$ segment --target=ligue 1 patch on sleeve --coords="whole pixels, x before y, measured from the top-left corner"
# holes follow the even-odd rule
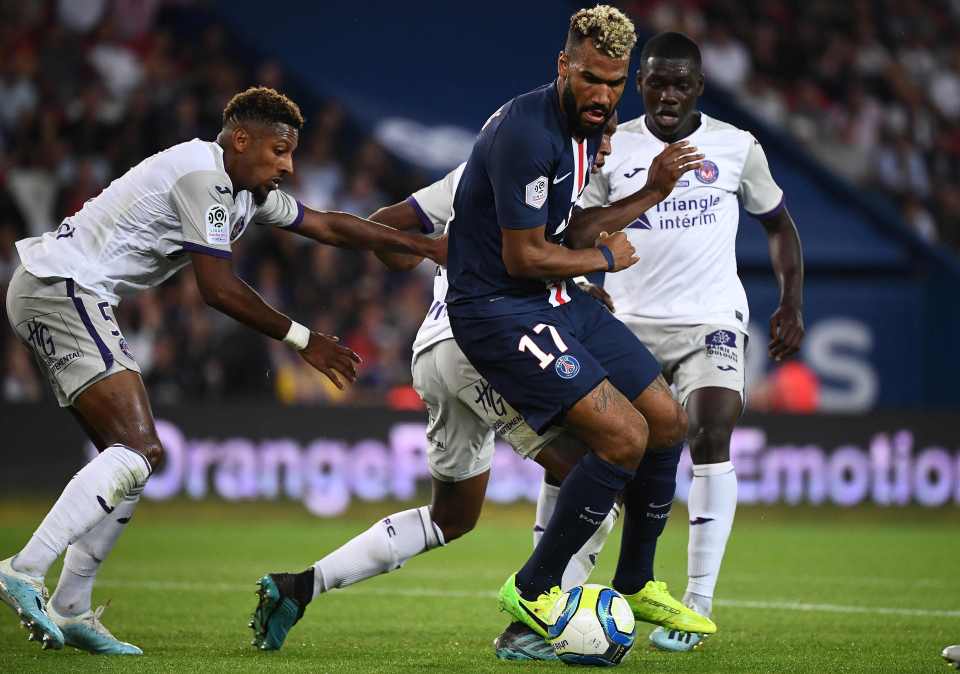
[[[548,182],[546,176],[541,176],[526,185],[525,192],[525,203],[533,208],[540,209],[546,201],[547,197],[547,188]]]
[[[206,241],[211,244],[217,244],[224,245],[230,243],[230,234],[228,224],[228,213],[226,207],[221,204],[213,204],[207,210],[204,217],[206,229]]]

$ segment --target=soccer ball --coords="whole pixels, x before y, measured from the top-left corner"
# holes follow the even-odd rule
[[[611,588],[594,583],[575,587],[562,595],[552,611],[548,637],[558,657],[567,664],[607,666],[614,666],[622,661],[634,643],[635,637],[635,621],[632,610],[624,597]]]

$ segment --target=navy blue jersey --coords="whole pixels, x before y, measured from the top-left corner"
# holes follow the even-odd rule
[[[603,131],[579,142],[571,136],[554,82],[515,98],[499,109],[487,122],[479,135],[462,175],[454,200],[454,214],[449,227],[447,303],[449,315],[476,318],[537,311],[565,304],[574,290],[572,282],[515,278],[508,274],[502,259],[501,228],[524,229],[545,226],[545,238],[561,245],[573,208],[586,186]]]

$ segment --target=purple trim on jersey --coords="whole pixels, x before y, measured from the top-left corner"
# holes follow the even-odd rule
[[[417,201],[414,196],[410,195],[405,201],[413,207],[421,223],[421,232],[428,235],[434,232],[435,228],[433,223],[423,210]]]
[[[751,213],[749,214],[756,218],[761,219],[771,216],[779,212],[785,208],[785,198],[786,197],[782,196],[778,204],[772,209],[766,212],[757,214]]]
[[[305,208],[303,204],[298,200],[295,202],[297,203],[298,211],[297,215],[293,222],[286,226],[286,229],[293,231],[299,230],[301,224],[304,218],[305,212]]]
[[[106,369],[109,369],[114,364],[114,356],[96,331],[81,299],[75,295],[75,284],[73,279],[67,278],[66,283],[67,294],[72,300],[81,320],[98,349],[104,362]]]
[[[188,252],[204,254],[224,259],[232,259],[232,252],[214,248],[186,241],[182,245],[183,249]]]

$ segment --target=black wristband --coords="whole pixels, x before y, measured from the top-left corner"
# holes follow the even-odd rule
[[[597,245],[597,247],[603,255],[607,262],[607,271],[612,272],[615,266],[615,262],[613,254],[611,250],[604,244]]]

